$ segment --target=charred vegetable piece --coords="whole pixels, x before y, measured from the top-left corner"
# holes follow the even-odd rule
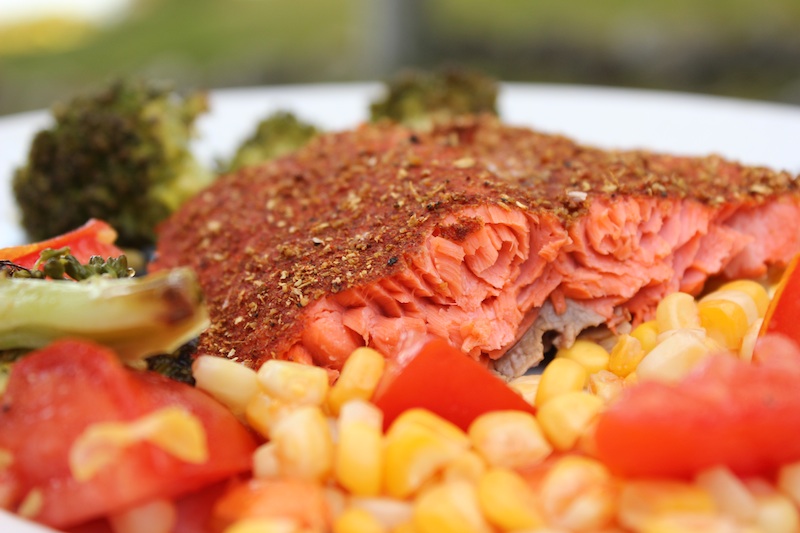
[[[86,341],[62,340],[30,354],[14,365],[6,392],[0,400],[0,447],[13,459],[0,483],[6,502],[14,508],[37,493],[39,505],[27,504],[26,511],[29,518],[56,528],[70,528],[107,514],[118,513],[146,502],[187,494],[250,469],[255,443],[251,433],[224,407],[199,390],[152,373],[128,370],[110,350]]]
[[[630,476],[690,476],[708,467],[722,465],[741,475],[773,473],[778,466],[800,460],[800,441],[795,436],[800,423],[800,347],[784,337],[772,335],[759,340],[752,365],[728,354],[710,356],[679,383],[643,382],[625,390],[620,400],[610,405],[599,416],[594,439],[598,456],[615,473]]]
[[[430,129],[434,124],[462,115],[484,113],[497,114],[497,102],[498,87],[495,80],[482,73],[468,70],[452,68],[434,72],[411,70],[403,72],[393,79],[387,82],[387,93],[383,99],[375,102],[371,106],[371,121],[389,119],[417,129]]]
[[[183,345],[173,353],[155,355],[147,358],[147,369],[156,372],[177,381],[183,382],[192,385],[196,384],[192,372],[192,365],[197,345],[196,339],[195,339]]]
[[[36,135],[29,151],[27,164],[16,171],[13,180],[13,191],[22,213],[22,225],[33,239],[45,239],[72,229],[92,218],[103,218],[118,230],[120,243],[126,246],[141,246],[154,242],[154,227],[187,199],[209,183],[213,175],[195,159],[189,147],[195,119],[208,108],[205,93],[198,93],[182,98],[168,86],[140,81],[123,80],[111,84],[96,93],[79,96],[69,102],[52,107],[54,125]]]
[[[290,153],[302,147],[318,133],[317,128],[298,119],[294,114],[287,112],[276,112],[258,123],[256,130],[237,150],[231,162],[224,171],[234,171],[242,167],[255,165]]]
[[[534,409],[519,395],[512,390],[499,378],[493,375],[483,366],[443,340],[438,339],[429,342],[404,366],[394,373],[386,384],[382,384],[374,398],[374,403],[384,412],[384,426],[388,427],[395,418],[405,411],[414,408],[425,408],[466,430],[474,419],[484,413],[495,410],[518,410],[534,413]]]
[[[61,337],[75,337],[92,340],[115,349],[123,359],[137,359],[152,355],[172,352],[194,337],[208,325],[208,317],[201,291],[193,272],[189,269],[178,269],[156,273],[143,277],[117,279],[97,276],[78,282],[55,281],[45,282],[34,279],[0,278],[0,350],[12,348],[40,348]]]

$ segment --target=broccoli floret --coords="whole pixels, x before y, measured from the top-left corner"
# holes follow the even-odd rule
[[[170,271],[163,271],[136,278],[116,278],[106,274],[93,275],[82,281],[51,280],[47,281],[8,273],[22,271],[18,269],[0,270],[0,316],[0,351],[10,349],[34,349],[42,347],[59,338],[74,337],[92,340],[115,350],[123,360],[133,361],[157,354],[170,353],[198,335],[208,324],[208,315],[196,277],[190,269],[181,268]]]
[[[183,345],[173,353],[151,356],[146,359],[147,369],[161,374],[174,380],[194,385],[195,381],[192,372],[192,365],[197,347],[197,338]]]
[[[115,82],[97,93],[79,96],[68,103],[52,107],[54,125],[36,134],[30,148],[27,164],[16,171],[13,180],[13,191],[22,213],[22,224],[32,239],[42,240],[78,227],[92,217],[108,221],[119,232],[119,244],[138,248],[155,241],[154,227],[187,199],[209,183],[214,175],[196,160],[189,148],[195,119],[208,108],[206,93],[195,93],[182,99],[170,87],[150,82],[124,80]]]
[[[256,130],[236,151],[231,161],[223,171],[234,171],[242,167],[255,165],[290,153],[302,147],[319,132],[316,127],[300,120],[293,114],[289,112],[276,112],[258,123]]]
[[[435,72],[409,70],[400,73],[386,83],[386,94],[384,98],[371,104],[371,120],[375,122],[386,118],[404,124],[412,128],[424,130],[429,129],[436,123],[449,120],[460,115],[485,113],[498,114],[496,105],[498,89],[496,81],[485,74],[465,69],[446,69]]]

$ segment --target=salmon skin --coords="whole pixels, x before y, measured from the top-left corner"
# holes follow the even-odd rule
[[[600,324],[617,330],[650,318],[659,299],[676,290],[698,294],[709,276],[758,277],[772,265],[785,265],[800,248],[800,193],[792,174],[746,166],[717,157],[679,157],[639,151],[608,151],[582,146],[566,138],[506,125],[491,117],[471,117],[422,133],[389,124],[363,125],[353,130],[323,135],[295,155],[223,177],[184,206],[161,227],[154,269],[187,265],[196,270],[209,301],[212,326],[201,336],[200,352],[226,356],[256,367],[271,357],[317,364],[336,373],[354,347],[370,345],[394,360],[406,347],[433,335],[444,337],[463,351],[509,377],[520,375],[541,360],[543,347],[551,337],[558,345],[569,344],[582,329]]]

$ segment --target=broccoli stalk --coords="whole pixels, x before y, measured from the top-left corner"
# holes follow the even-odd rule
[[[404,124],[414,129],[425,130],[432,128],[436,123],[447,121],[460,115],[486,113],[497,115],[496,105],[498,89],[496,81],[487,75],[470,70],[450,68],[434,72],[411,70],[402,72],[387,82],[384,99],[373,102],[370,108],[372,122],[387,119]]]
[[[20,348],[34,349],[44,346],[58,338],[70,336],[92,340],[112,348],[125,360],[132,361],[156,354],[170,353],[198,335],[208,324],[208,317],[198,282],[190,269],[175,269],[137,278],[116,278],[97,275],[82,281],[45,281],[0,275],[0,350]]]
[[[78,227],[91,218],[104,219],[118,231],[120,245],[139,247],[155,241],[154,227],[188,199],[211,181],[213,174],[201,166],[188,149],[195,119],[208,108],[206,94],[197,93],[182,99],[167,87],[145,82],[118,81],[98,93],[80,96],[65,104],[53,107],[54,125],[36,135],[30,148],[27,164],[17,170],[13,178],[13,191],[22,213],[22,224],[32,239],[42,240]]]
[[[227,167],[221,170],[226,171],[233,171],[246,166],[250,166],[274,159],[292,152],[307,144],[310,139],[317,135],[318,131],[315,127],[300,120],[290,112],[276,112],[258,123],[256,131],[240,145]]]

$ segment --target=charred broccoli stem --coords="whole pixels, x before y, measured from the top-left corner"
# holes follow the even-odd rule
[[[197,340],[195,339],[183,345],[173,353],[167,354],[161,354],[149,357],[146,360],[148,370],[154,371],[172,379],[193,385],[196,383],[192,373],[192,365],[197,347]]]
[[[206,94],[196,93],[182,99],[168,86],[149,82],[124,80],[115,82],[97,93],[78,96],[68,103],[54,106],[52,110],[54,125],[36,134],[29,151],[27,164],[16,171],[13,180],[13,191],[22,213],[22,224],[32,239],[42,240],[78,227],[91,217],[108,221],[119,233],[119,243],[124,246],[138,247],[154,242],[154,227],[187,199],[209,183],[213,175],[195,159],[188,146],[196,118],[208,108]]]
[[[449,120],[460,115],[486,113],[497,114],[497,101],[498,87],[496,81],[488,76],[479,72],[463,69],[450,68],[432,72],[412,70],[402,72],[386,83],[387,92],[384,98],[371,104],[371,118],[373,122],[386,119],[401,123],[416,129],[429,129],[436,123]]]
[[[276,112],[263,120],[258,124],[255,132],[238,148],[229,164],[222,166],[221,171],[234,171],[242,167],[255,165],[290,153],[304,146],[311,139],[319,133],[316,127],[300,120],[293,114],[289,112]]]
[[[170,353],[198,335],[208,324],[208,317],[198,282],[191,269],[176,269],[171,271],[162,271],[139,278],[113,278],[97,275],[80,282],[62,281],[43,282],[39,280],[0,276],[0,350],[23,348],[32,349],[42,347],[60,337],[74,337],[92,340],[115,350],[122,359],[131,361],[157,354]]]

